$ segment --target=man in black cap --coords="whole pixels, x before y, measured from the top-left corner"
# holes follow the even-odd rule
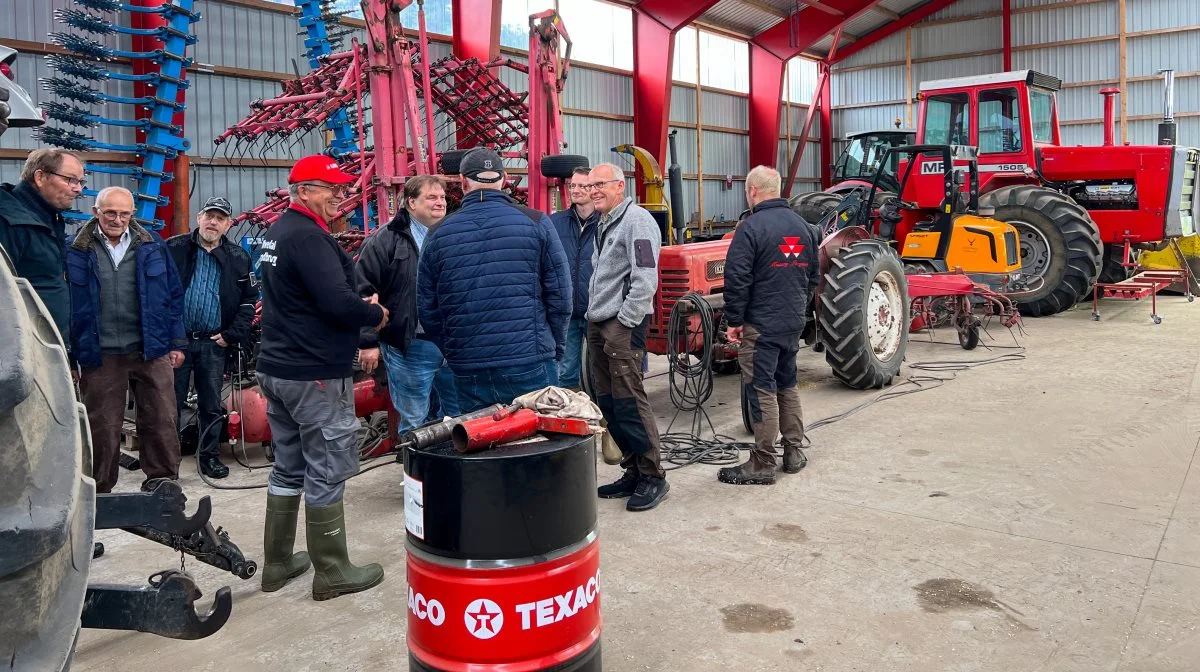
[[[211,478],[225,478],[229,469],[219,460],[218,447],[222,416],[222,386],[228,349],[246,342],[254,313],[256,290],[250,279],[251,262],[247,253],[224,236],[231,224],[232,209],[228,199],[214,196],[206,201],[197,217],[197,226],[190,233],[177,235],[167,240],[167,246],[178,269],[184,293],[184,327],[188,341],[183,364],[175,370],[175,391],[178,410],[182,416],[189,390],[189,381],[193,378],[197,396],[197,452],[202,473]],[[179,428],[184,427],[180,416]]]
[[[464,195],[459,209],[430,231],[419,260],[417,296],[419,319],[427,337],[439,346],[453,372],[461,411],[469,412],[497,403],[509,403],[519,395],[558,383],[555,361],[563,359],[567,324],[570,318],[572,286],[568,263],[556,230],[546,214],[521,205],[503,191],[505,172],[501,157],[491,149],[477,148],[464,155],[460,164]]]

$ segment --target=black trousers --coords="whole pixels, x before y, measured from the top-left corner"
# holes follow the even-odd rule
[[[589,359],[596,401],[607,423],[607,429],[623,454],[622,466],[628,469],[635,469],[643,476],[663,478],[665,474],[661,467],[660,458],[661,445],[656,421],[643,386],[642,372],[648,316],[634,330],[624,326],[615,318],[597,323],[589,323],[587,334]]]
[[[184,362],[174,373],[174,386],[180,425],[182,429],[182,416],[189,390],[189,382],[193,380],[197,394],[198,416],[198,445],[197,452],[201,458],[217,457],[223,411],[221,394],[226,360],[226,349],[206,337],[198,339],[190,339],[186,349]]]

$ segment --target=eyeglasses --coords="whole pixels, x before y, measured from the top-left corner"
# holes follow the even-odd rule
[[[103,217],[112,220],[116,219],[125,220],[132,219],[133,213],[129,211],[124,211],[106,210],[108,209],[98,212]]]
[[[51,171],[45,171],[48,173],[62,178],[69,186],[73,187],[77,186],[82,189],[86,186],[86,180],[77,178]]]
[[[347,185],[330,185],[308,182],[304,182],[299,185],[301,186],[312,187],[317,187],[327,189],[335,196],[344,195],[347,191]]]
[[[589,191],[601,188],[604,185],[617,182],[621,182],[624,180],[614,179],[602,181],[599,182],[580,185],[580,188],[586,191]]]

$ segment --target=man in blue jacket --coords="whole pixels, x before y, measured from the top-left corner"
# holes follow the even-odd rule
[[[572,303],[573,311],[567,328],[565,353],[558,367],[559,386],[569,388],[579,388],[582,365],[582,346],[587,330],[588,287],[592,273],[592,253],[594,249],[596,229],[600,216],[591,200],[587,189],[589,168],[576,168],[567,185],[572,206],[551,215],[551,220],[555,227],[567,258],[574,290]]]
[[[810,303],[819,281],[819,240],[815,228],[792,210],[787,200],[780,197],[781,175],[771,167],[757,166],[748,173],[744,189],[752,213],[739,224],[728,249],[724,277],[725,317],[731,342],[740,343],[739,352],[743,389],[747,399],[755,442],[748,461],[740,465],[719,469],[718,478],[721,482],[739,485],[766,485],[775,483],[776,456],[775,443],[782,430],[784,473],[797,473],[807,464],[801,448],[805,435],[797,386],[796,358]]]
[[[557,383],[555,360],[561,360],[565,352],[567,323],[571,314],[570,271],[557,234],[547,215],[523,206],[502,191],[505,175],[501,157],[490,149],[476,148],[464,156],[460,164],[464,193],[460,209],[430,232],[421,255],[418,273],[418,316],[427,336],[439,346],[454,373],[461,412],[469,412],[497,403],[510,403],[516,396]]]
[[[80,387],[91,430],[93,453],[93,475],[98,493],[109,493],[118,481],[119,447],[127,392],[132,384],[136,409],[136,429],[140,444],[139,461],[148,479],[161,478],[177,479],[180,456],[173,369],[181,365],[187,343],[182,320],[184,295],[176,267],[163,241],[133,220],[134,204],[132,194],[122,187],[101,189],[93,208],[95,215],[68,244],[66,261],[71,303],[70,331],[72,359],[81,368]]]

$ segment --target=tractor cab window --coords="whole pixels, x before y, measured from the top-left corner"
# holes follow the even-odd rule
[[[1032,130],[1034,142],[1045,143],[1054,143],[1053,129],[1054,94],[1034,89],[1030,92]]]
[[[1020,99],[1015,88],[1008,88],[981,92],[979,99],[979,153],[1004,153],[1019,152],[1023,149]]]
[[[925,111],[923,142],[927,144],[948,145],[970,145],[970,102],[967,93],[930,96],[927,100]]]
[[[860,139],[856,139],[851,141],[842,155],[838,165],[835,170],[838,175],[839,181],[856,177],[860,174],[864,160],[864,146]]]

